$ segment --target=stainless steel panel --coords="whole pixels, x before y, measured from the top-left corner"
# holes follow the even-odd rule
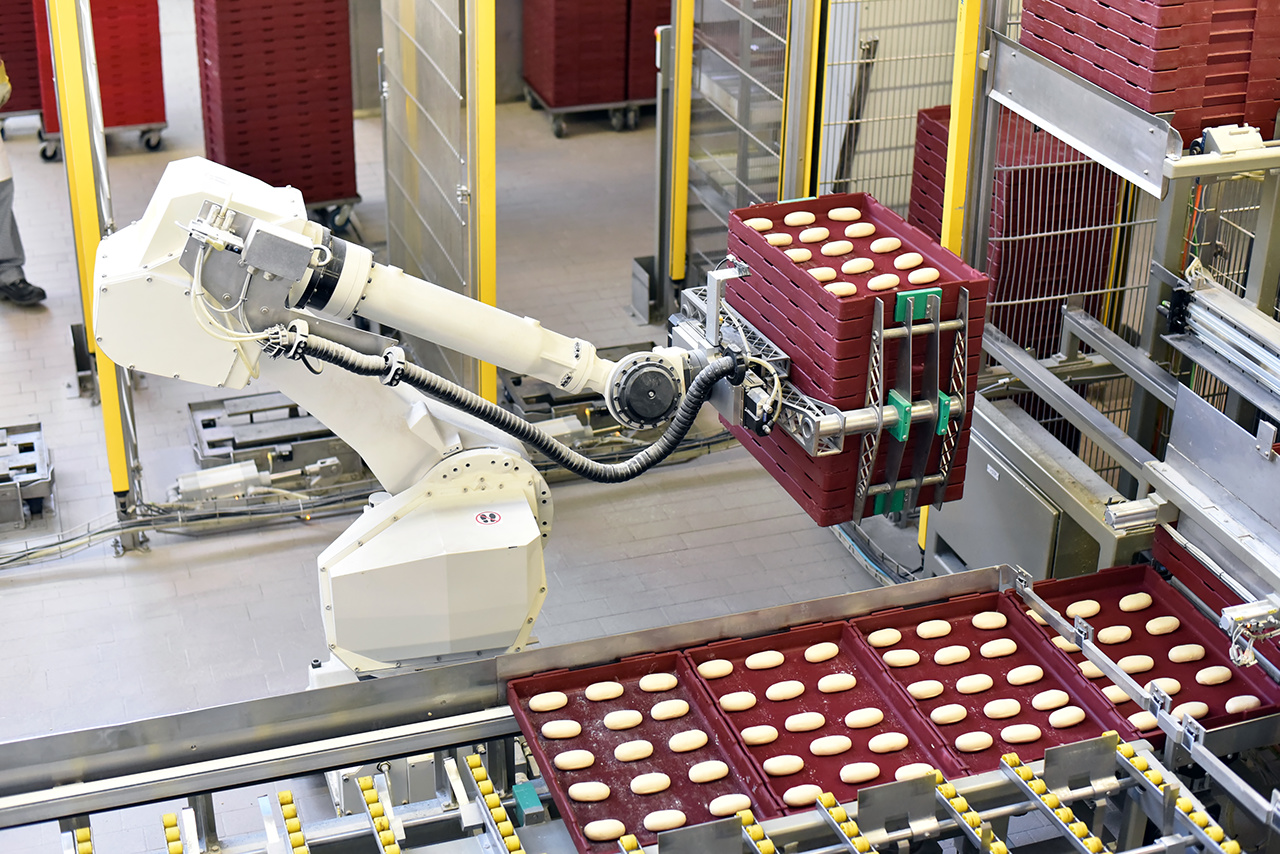
[[[993,33],[990,50],[991,98],[1056,136],[1154,196],[1164,198],[1164,161],[1180,156],[1183,142],[1167,121],[1155,117],[1045,59],[1008,37]]]

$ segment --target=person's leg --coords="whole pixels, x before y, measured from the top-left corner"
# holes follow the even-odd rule
[[[27,282],[23,270],[25,256],[13,210],[14,187],[12,179],[0,181],[0,300],[6,299],[18,304],[33,304],[46,298],[43,290]]]

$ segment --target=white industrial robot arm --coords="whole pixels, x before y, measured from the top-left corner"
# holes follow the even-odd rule
[[[318,560],[326,633],[331,650],[352,670],[378,670],[404,662],[522,646],[546,593],[541,542],[550,526],[551,510],[546,484],[529,461],[520,441],[584,477],[611,483],[635,477],[673,452],[716,383],[741,381],[746,363],[740,354],[661,347],[613,362],[599,357],[593,346],[374,262],[370,252],[309,221],[300,192],[276,188],[200,158],[170,163],[142,220],[102,241],[95,269],[95,338],[101,351],[125,367],[219,387],[240,388],[260,373],[356,449],[392,496],[366,511]],[[395,342],[343,322],[357,315],[571,391],[590,389],[603,393],[615,418],[633,428],[671,424],[659,440],[623,464],[604,465],[581,456],[524,420],[411,362]]]

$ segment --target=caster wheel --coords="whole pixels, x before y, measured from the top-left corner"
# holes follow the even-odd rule
[[[43,127],[38,128],[36,133],[38,141],[45,142],[45,136],[44,132]]]
[[[46,162],[53,162],[59,160],[61,156],[61,152],[60,145],[56,143],[46,143],[41,146],[40,153],[41,159]]]
[[[526,85],[523,89],[523,97],[528,106],[533,110],[539,110],[540,106],[531,88]]]
[[[629,107],[626,112],[626,125],[628,130],[634,130],[638,127],[639,121],[639,108],[635,107]]]
[[[562,117],[557,116],[552,121],[552,127],[553,135],[557,138],[564,138],[567,133],[566,123]]]
[[[352,206],[348,205],[342,205],[337,207],[331,208],[325,211],[324,221],[326,225],[333,233],[338,234],[345,233],[351,221]]]
[[[621,109],[610,110],[609,116],[612,129],[616,132],[620,132],[626,129],[627,121],[626,112]]]
[[[158,151],[162,146],[163,142],[161,134],[155,131],[141,132],[140,139],[145,149],[149,151]]]

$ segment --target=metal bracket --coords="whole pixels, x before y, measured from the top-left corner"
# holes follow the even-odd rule
[[[859,791],[857,820],[863,836],[874,846],[885,843],[894,832],[910,827],[912,839],[926,838],[937,833],[939,824],[936,814],[935,776],[928,775],[866,788]]]
[[[926,318],[928,298],[935,295],[941,300],[943,291],[939,288],[926,288],[898,293],[895,305],[894,320],[901,323],[908,319],[908,313],[911,320],[921,320]]]
[[[891,389],[888,395],[887,405],[897,411],[898,421],[890,427],[888,431],[893,438],[900,442],[905,442],[911,428],[911,401],[906,398],[896,389]]]

